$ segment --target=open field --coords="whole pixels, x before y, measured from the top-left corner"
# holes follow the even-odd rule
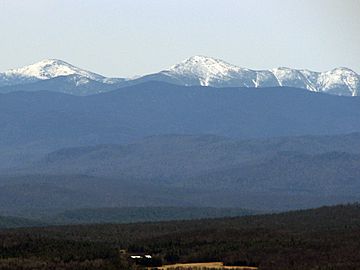
[[[188,263],[180,264],[166,265],[162,267],[156,268],[159,270],[195,270],[199,269],[203,270],[208,269],[222,269],[243,270],[252,270],[259,269],[256,267],[252,267],[244,266],[246,267],[236,266],[226,266],[221,262],[209,262],[205,263]]]

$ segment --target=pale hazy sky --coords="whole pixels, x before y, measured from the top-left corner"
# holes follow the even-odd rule
[[[168,67],[188,57],[199,54],[219,58],[242,67],[261,69],[284,66],[322,71],[345,65],[360,73],[360,0],[122,0],[0,0],[0,56],[0,71],[33,63],[45,58],[58,58],[83,68],[108,76],[117,76],[122,77],[154,72]]]

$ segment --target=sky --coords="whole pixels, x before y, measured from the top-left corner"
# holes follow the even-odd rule
[[[305,68],[322,72],[337,67],[348,67],[360,73],[360,0],[161,0],[0,0],[0,57],[0,71],[23,66],[48,58],[61,59],[77,66],[106,76],[119,77],[127,77],[156,72],[169,67],[193,55],[203,55],[221,59],[239,66],[254,69],[266,69],[283,66],[294,68]]]

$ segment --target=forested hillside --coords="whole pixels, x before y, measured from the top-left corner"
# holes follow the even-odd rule
[[[90,225],[6,230],[0,231],[0,261],[1,269],[47,269],[55,264],[60,265],[65,269],[132,269],[126,255],[120,256],[119,249],[125,249],[131,253],[148,253],[164,263],[187,262],[222,261],[229,265],[255,265],[262,269],[268,270],[289,269],[305,270],[312,269],[359,269],[360,265],[359,241],[360,233],[360,208],[358,204],[353,204],[276,214],[222,219],[209,219],[193,221],[180,221],[115,225]]]

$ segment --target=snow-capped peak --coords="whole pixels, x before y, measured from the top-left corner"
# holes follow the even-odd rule
[[[240,71],[240,68],[221,60],[204,56],[198,55],[189,58],[179,63],[162,72],[172,76],[180,76],[187,77],[198,78],[200,84],[204,86],[210,85],[210,82],[216,80],[220,80],[227,77],[232,73],[236,73]]]
[[[87,87],[90,85],[96,85],[97,93],[101,84],[104,84],[102,88],[108,90],[114,89],[121,86],[134,84],[151,80],[171,83],[188,86],[193,85],[211,86],[220,88],[225,87],[247,87],[258,88],[284,86],[306,89],[315,92],[320,92],[337,95],[356,96],[360,96],[360,75],[348,68],[341,67],[325,72],[319,72],[303,69],[295,69],[282,67],[266,70],[255,70],[239,67],[218,59],[200,55],[196,55],[187,59],[160,72],[136,78],[107,78],[97,74],[76,67],[64,61],[55,59],[46,59],[34,64],[20,68],[8,70],[0,74],[0,87],[7,86],[26,84],[62,76],[69,76],[68,81],[73,83],[75,88]],[[98,81],[94,84],[91,84],[91,81]],[[93,90],[86,92],[93,93]]]
[[[321,92],[340,95],[356,96],[360,94],[360,76],[352,70],[347,68],[336,68],[330,71],[324,72],[317,72],[304,69],[302,70],[282,67],[266,70],[254,70],[239,67],[218,59],[197,55],[189,58],[159,73],[167,76],[171,82],[186,85],[197,85],[219,87],[253,87],[258,88],[265,87],[284,86],[300,88],[316,92]]]
[[[325,91],[334,94],[342,94],[344,86],[349,90],[348,95],[354,96],[359,95],[360,89],[360,77],[357,73],[350,69],[343,67],[339,67],[341,68],[336,68],[330,71],[324,72],[319,75],[318,83],[321,88]]]
[[[35,78],[41,80],[49,79],[61,76],[75,75],[79,75],[93,80],[103,80],[104,78],[103,76],[81,69],[74,66],[64,61],[56,59],[46,59],[39,62],[23,67],[9,70],[4,72],[4,75],[11,77],[22,77]]]
[[[208,72],[212,74],[226,74],[229,70],[238,71],[240,68],[234,65],[228,63],[222,60],[217,59],[205,56],[198,55],[189,58],[185,60],[178,64],[172,66],[169,70],[176,71],[190,71],[193,73],[201,73]]]

